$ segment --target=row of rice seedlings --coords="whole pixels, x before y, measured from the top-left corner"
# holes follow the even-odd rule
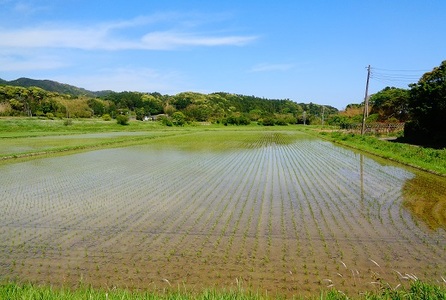
[[[331,186],[337,184],[331,182],[330,176],[327,176],[327,168],[318,168],[318,165],[326,165],[323,160],[319,162],[320,156],[316,155],[317,151],[312,151],[314,152],[306,154],[308,166],[306,167],[309,169],[308,173],[312,175],[312,180],[311,184],[319,188],[314,188],[310,189],[316,194],[313,202],[317,207],[320,213],[323,224],[316,223],[320,232],[322,230],[321,225],[325,225],[325,229],[335,240],[335,238],[325,217],[324,211],[321,204],[324,204],[325,210],[328,214],[332,213],[332,219],[335,219],[332,209],[333,205],[337,206],[339,201],[338,196],[331,188]],[[350,229],[349,236],[350,240],[353,233],[355,241],[360,240],[349,221],[350,220],[361,226],[360,220],[356,219],[356,216],[351,214],[349,216],[345,216],[344,212],[338,208],[336,215],[339,216],[343,216],[342,219],[346,222]],[[351,243],[351,247],[354,255],[358,255],[357,243]],[[320,236],[324,236],[321,232]],[[355,208],[351,208],[352,211]]]
[[[395,195],[396,193],[391,191],[391,193],[387,193],[387,197],[383,198],[385,199],[389,199],[390,207],[396,201],[398,197]],[[399,239],[401,239],[400,235],[404,236],[405,235],[401,233],[403,232],[397,232],[397,234],[393,236],[399,236]],[[391,178],[395,177],[392,173],[390,176],[391,177],[390,178],[384,174],[387,179],[392,179],[390,181],[395,181]],[[407,253],[414,253],[414,251],[411,251],[408,247],[407,249]],[[396,179],[400,178],[401,176],[402,175],[398,174]],[[393,182],[394,186],[398,186],[399,185],[394,182]],[[392,220],[391,216],[390,215],[388,219]],[[395,253],[394,250],[391,250],[389,251]],[[404,231],[407,232],[407,228],[406,227]],[[390,244],[388,242],[386,245],[390,246]],[[405,248],[405,245],[402,245],[402,248]],[[401,245],[400,245],[399,249],[400,251],[401,249]],[[394,170],[395,169],[390,169],[390,171]],[[416,250],[415,253],[417,252]]]
[[[259,249],[264,249],[263,239],[262,226],[264,222],[264,217],[263,219],[266,196],[266,187],[268,180],[268,174],[265,170],[268,162],[265,152],[265,148],[263,148],[263,141],[259,140],[261,148],[256,151],[257,155],[254,163],[258,166],[256,176],[251,179],[256,183],[253,187],[253,191],[250,193],[253,200],[250,216],[252,220],[249,227],[247,226],[244,234],[248,235],[253,240],[245,250],[247,256],[251,258],[251,265],[256,265],[261,258],[264,264],[264,257],[261,257],[262,253],[259,253]],[[254,267],[250,270],[254,271]]]
[[[360,225],[362,224],[360,219],[358,219],[357,218],[356,223]],[[367,232],[363,226],[361,231],[364,233],[365,233]],[[366,254],[369,256],[370,256],[370,253]],[[355,216],[358,214],[352,214]],[[379,244],[378,247],[379,249]]]
[[[181,174],[187,181],[182,182],[183,186],[162,199],[162,201],[166,203],[166,213],[165,217],[160,225],[164,225],[166,222],[166,226],[160,226],[160,234],[165,234],[170,232],[175,233],[183,233],[183,236],[188,235],[195,225],[199,223],[204,211],[203,202],[203,196],[207,190],[209,184],[217,179],[214,173],[214,177],[210,177],[208,182],[201,176],[190,175],[186,174]],[[174,235],[166,235],[163,239],[163,244],[166,250],[173,254],[175,250],[168,247],[166,247],[171,237],[177,236],[176,234]],[[218,162],[214,159],[210,161],[210,165],[215,164],[223,164],[223,162]],[[206,173],[208,166],[202,166],[202,172]],[[196,213],[202,210],[202,214],[197,217]],[[172,178],[176,181],[180,181],[180,179]],[[188,167],[193,169],[193,164]],[[182,207],[180,211],[176,208]],[[178,215],[181,211],[181,215],[179,218]],[[185,163],[187,166],[189,163]]]
[[[239,260],[243,257],[249,257],[251,261],[250,271],[254,271],[254,265],[258,258],[257,252],[260,246],[259,242],[262,235],[260,230],[264,199],[264,180],[265,174],[262,167],[266,162],[264,155],[263,146],[264,145],[263,138],[257,140],[256,144],[252,151],[254,157],[242,160],[240,163],[244,169],[250,169],[250,175],[243,178],[244,182],[244,192],[237,197],[245,197],[244,205],[246,210],[246,205],[250,205],[248,220],[242,224],[245,225],[245,230],[239,234],[242,239],[242,244],[247,246],[245,247],[239,247],[238,253],[235,260]],[[245,221],[245,213],[239,214],[237,221],[237,226],[232,231],[233,237],[239,231],[238,227],[241,220]],[[245,244],[248,237],[253,239],[253,244],[247,245]]]
[[[193,224],[190,226],[185,235],[180,239],[175,247],[185,247],[184,240],[189,237],[187,243],[196,249],[197,256],[201,256],[203,251],[214,238],[216,228],[218,224],[223,222],[221,219],[228,209],[230,202],[226,201],[228,195],[234,191],[224,186],[228,183],[226,180],[222,181],[222,176],[225,178],[233,174],[238,174],[239,177],[233,178],[233,182],[241,184],[243,177],[243,166],[238,162],[240,159],[239,155],[234,155],[230,156],[221,156],[221,167],[217,166],[213,163],[209,163],[207,167],[214,170],[214,177],[209,178],[210,172],[204,171],[202,176],[206,183],[203,187],[204,193],[200,193],[196,196],[200,199],[199,206],[200,214],[194,218]],[[203,237],[201,234],[191,238],[188,233],[203,232]],[[204,219],[202,223],[200,219]]]
[[[240,216],[239,214],[237,217],[237,211],[242,210],[243,204],[244,203],[246,204],[247,199],[242,200],[241,196],[246,188],[248,181],[246,176],[247,168],[242,173],[241,171],[242,176],[240,177],[237,184],[231,189],[231,193],[228,194],[228,199],[224,200],[231,204],[231,207],[228,211],[227,215],[226,220],[222,222],[223,226],[220,230],[220,234],[215,243],[215,247],[219,246],[224,236],[227,241],[227,245],[224,251],[224,256],[223,261],[227,262],[229,258],[229,254],[231,247],[232,249],[233,237],[238,229],[238,224],[237,220]]]
[[[321,200],[324,203],[327,208],[326,210],[332,217],[336,222],[339,226],[339,224],[333,214],[332,210],[329,209],[330,205],[328,205],[327,200],[331,198],[330,194],[326,193],[324,194],[319,194],[319,196],[314,198],[317,205]],[[321,213],[326,229],[330,235],[332,239],[336,240],[336,244],[337,244],[339,248],[339,244],[330,227],[326,222],[326,220],[322,211],[322,209],[319,205],[319,210]],[[323,184],[328,185],[330,185],[330,183],[323,182],[318,185],[323,189],[319,191],[322,192],[320,191],[324,190],[322,186]],[[324,175],[324,177],[318,174],[314,174],[313,176],[319,178],[326,178]],[[336,213],[343,213],[340,211]],[[338,201],[337,199],[333,201]]]
[[[325,215],[318,201],[324,201],[321,194],[319,189],[320,185],[316,185],[315,187],[311,187],[309,179],[316,180],[318,175],[313,174],[313,170],[310,170],[315,166],[305,165],[307,164],[301,156],[301,153],[294,151],[296,149],[290,149],[292,151],[284,151],[288,161],[290,162],[293,167],[294,178],[305,192],[305,196],[301,200],[305,201],[309,211],[311,215],[312,220],[319,236],[322,242],[326,245],[325,237],[322,231],[320,221],[326,222]],[[326,249],[323,251],[328,251],[328,247],[323,247]],[[329,252],[327,252],[327,256],[331,256]]]
[[[357,201],[359,197],[357,199],[348,196],[343,189],[340,189],[341,197],[338,198],[341,204],[348,208],[352,211],[358,211],[354,215],[354,217],[358,216],[357,222],[361,220],[365,219],[365,216],[360,208],[355,209],[355,204],[350,201],[347,204],[344,199],[349,200],[353,200],[354,199]],[[333,178],[332,176],[325,176],[325,180],[328,180],[327,184],[323,185],[322,188],[328,192],[326,193],[332,194],[337,192],[337,189],[334,189],[334,187],[339,186],[343,179],[342,177]],[[329,170],[331,165],[335,164],[333,162],[324,160],[322,163],[326,165]],[[352,191],[356,190],[347,180],[346,184]],[[331,169],[335,175],[337,169],[339,169],[339,166],[336,166]],[[361,231],[363,231],[367,228],[364,226],[362,226]],[[373,227],[375,225],[372,223],[368,223]],[[337,200],[334,204],[338,204]],[[339,164],[340,160],[336,161]]]
[[[261,165],[262,158],[261,151],[254,151],[255,156],[250,160],[250,163],[255,169],[250,179],[252,183],[247,195],[246,194],[246,198],[250,203],[250,208],[248,214],[247,221],[243,224],[244,228],[242,242],[240,247],[241,251],[241,255],[249,259],[251,266],[253,263],[253,261],[256,257],[253,251],[253,245],[251,244],[247,245],[247,238],[250,237],[251,239],[255,236],[256,230],[251,228],[256,224],[254,218],[259,199],[259,183],[262,172]],[[252,272],[255,268],[251,267]]]
[[[285,167],[282,160],[277,157],[278,155],[282,154],[281,151],[276,151],[277,170],[278,181],[279,183],[278,190],[280,201],[280,225],[281,231],[282,247],[281,252],[283,265],[281,266],[286,269],[286,263],[288,259],[289,252],[288,237],[287,233],[291,230],[287,227],[287,223],[285,219],[288,214],[285,208],[285,195],[290,195],[286,192],[287,186],[286,184],[287,180],[286,181],[287,174],[283,171],[285,171]]]
[[[308,268],[308,264],[304,260],[302,266],[292,266],[292,270],[287,270],[287,273],[291,274],[299,271],[299,272],[303,273],[306,278],[304,281],[305,283],[309,283],[310,270]],[[307,250],[311,258],[315,254],[313,246],[313,241],[309,233],[309,227],[304,224],[306,224],[305,219],[306,218],[304,214],[302,215],[301,223],[303,221],[306,234],[307,234],[309,246]],[[275,177],[280,167],[278,160],[269,168],[276,168],[273,173]],[[279,203],[280,211],[275,213],[275,217],[279,219],[283,217],[279,215],[283,213],[282,208],[282,203]],[[283,185],[284,181],[276,181],[276,186]],[[284,234],[283,230],[286,228],[278,228]],[[295,187],[295,186],[299,187],[301,186],[293,184],[290,186]],[[279,147],[274,151],[280,151],[281,147]],[[301,191],[301,195],[305,195],[305,191]],[[270,190],[275,190],[274,185]],[[300,251],[299,244],[296,248]],[[279,159],[280,155],[275,156]],[[290,264],[293,264],[293,261],[290,261]],[[296,241],[298,245],[300,241]],[[282,244],[282,251],[284,246]],[[291,269],[290,267],[286,269]],[[283,260],[283,254],[282,257]],[[311,211],[311,206],[310,209]]]
[[[307,232],[307,237],[311,237],[308,234],[309,227],[306,225],[308,219],[303,212],[303,207],[301,201],[297,201],[293,202],[291,198],[289,199],[290,207],[294,207],[300,211],[304,225],[300,224],[296,220],[292,221],[287,220],[287,222],[292,222],[294,226],[284,227],[283,224],[285,223],[283,200],[282,200],[286,193],[280,191],[280,188],[283,188],[282,184],[292,181],[285,181],[286,175],[281,175],[277,173],[280,168],[279,165],[282,164],[282,166],[288,166],[288,163],[285,158],[283,161],[279,160],[282,155],[278,155],[278,151],[285,151],[280,147],[276,147],[271,145],[261,149],[260,151],[256,151],[257,155],[263,151],[264,155],[258,157],[264,159],[259,161],[259,165],[264,165],[267,170],[269,167],[272,172],[264,172],[264,181],[259,184],[263,184],[263,197],[256,198],[262,201],[266,201],[265,204],[265,208],[263,208],[263,204],[259,207],[260,215],[268,216],[262,219],[264,220],[261,226],[259,221],[257,224],[257,229],[256,237],[274,236],[269,233],[274,233],[276,229],[278,230],[282,240],[284,236],[284,232],[290,230],[293,228],[295,232],[297,227],[301,228],[304,227]],[[110,210],[110,213],[113,214],[119,212],[119,210],[123,210],[116,219],[114,217],[112,221],[108,221],[104,224],[112,225],[110,236],[113,232],[118,233],[120,237],[126,234],[126,232],[132,235],[136,233],[142,232],[141,229],[144,229],[143,225],[149,220],[149,216],[156,216],[160,213],[155,212],[148,214],[142,214],[138,211],[138,207],[143,210],[147,210],[153,205],[159,208],[163,208],[166,203],[161,204],[157,205],[156,201],[152,199],[149,201],[143,201],[144,196],[138,195],[138,193],[141,193],[141,189],[137,188],[138,189],[132,188],[128,188],[118,194],[119,196],[117,200],[109,201],[108,204],[113,204],[109,206],[111,206],[116,203],[119,206],[113,210]],[[157,218],[157,222],[160,220],[166,220],[165,223],[166,226],[162,227],[159,227],[160,232],[165,232],[166,228],[176,232],[176,231],[180,230],[180,227],[187,224],[196,224],[192,226],[194,226],[197,228],[201,225],[211,224],[209,214],[204,214],[200,213],[190,214],[201,205],[208,205],[205,207],[211,207],[207,203],[209,202],[203,202],[207,195],[210,195],[204,187],[205,183],[201,177],[194,183],[199,183],[197,189],[200,190],[200,186],[202,188],[199,196],[195,197],[197,199],[194,206],[188,206],[187,213],[187,223],[184,218],[177,218],[175,223],[171,227],[166,225],[170,224],[170,219],[165,219],[166,214],[170,217],[168,218],[175,218],[176,214],[171,212],[172,208],[174,210],[184,204],[188,204],[188,201],[182,200],[178,200],[174,198],[170,198],[166,195],[162,196],[161,191],[165,191],[165,193],[170,193],[168,191],[168,187],[160,189],[157,193],[160,197],[166,197],[162,199],[169,199],[166,201],[172,201],[176,205],[168,209],[165,206],[165,214],[161,214],[161,216]],[[234,225],[238,224],[235,228],[238,228],[245,218],[244,218],[247,213],[242,213],[236,211],[231,220],[230,226],[226,232],[228,233],[227,237],[234,236],[236,232],[240,231],[240,229],[234,230]],[[78,220],[76,215],[75,222],[69,223],[73,226],[79,226],[83,221],[88,223],[94,219],[94,215],[98,216],[97,212],[99,207],[104,207],[104,204],[99,205],[95,206],[94,203],[87,204],[88,210],[95,210],[95,213],[89,214],[87,218],[79,218]],[[323,201],[318,203],[319,209],[315,211],[323,218],[330,215],[335,219],[332,211],[327,208],[334,206],[325,200],[320,200],[316,199],[310,201]],[[72,249],[73,257],[70,261],[72,261],[72,266],[70,266],[71,278],[73,274],[77,275],[84,271],[80,266],[78,261],[74,258],[82,254],[76,254],[77,249]],[[245,193],[247,190],[249,195],[254,195],[262,190],[260,189],[254,189],[251,193],[251,189],[248,189],[248,187],[254,187],[254,184],[250,180],[254,179],[246,179],[243,183],[239,183],[246,189],[244,189]],[[141,183],[145,181],[150,176],[141,176],[141,170],[132,175],[133,182]],[[252,206],[250,211],[248,208],[251,203],[241,202],[239,206],[234,206],[236,210],[241,205],[244,207],[244,211],[248,212],[249,211],[255,212],[254,206]],[[134,225],[121,224],[113,225],[121,217],[124,220],[129,223],[132,223],[132,217],[137,219]],[[338,202],[342,204],[344,208],[340,208],[335,210],[336,211],[344,209],[348,209],[348,203],[343,201],[343,197],[339,197],[341,198],[332,202],[338,204]],[[180,175],[178,175],[178,178],[184,178],[183,174],[193,174],[187,172],[188,167],[186,166],[189,164],[184,164],[184,168],[180,168]],[[268,176],[275,176],[274,184],[269,187],[270,188],[265,188]],[[122,250],[117,252],[112,258],[115,262],[119,262],[122,258]],[[295,191],[293,193],[302,195],[303,194],[308,193],[308,189],[306,192],[307,186],[313,186],[307,183],[303,191],[298,191],[297,193],[296,187],[292,186]],[[131,207],[126,207],[126,205],[129,206],[129,201],[122,200],[127,198],[123,195],[130,195],[136,198],[131,203]],[[248,156],[244,157],[240,156],[239,165],[241,169],[243,165],[246,164],[245,160],[249,160]],[[313,275],[307,264],[305,264],[307,275],[308,279]],[[350,275],[354,281],[359,278],[358,273],[353,273]],[[324,190],[319,196],[324,197],[328,193],[330,193],[330,190]],[[237,183],[242,178],[244,173],[240,171],[240,177],[235,177]],[[38,265],[39,272],[42,272],[44,268],[46,263],[44,261],[43,266]],[[276,194],[280,195],[279,199],[271,200],[271,196]],[[193,218],[203,220],[201,223],[192,223]],[[129,239],[123,240],[131,243],[133,246],[134,242],[131,236]],[[197,191],[195,190],[187,194],[189,198],[189,196],[199,194],[193,194]],[[171,165],[179,166],[183,166],[180,161]],[[223,176],[233,176],[233,172],[228,172]],[[81,211],[79,212],[83,212],[82,206],[78,207],[73,205],[72,208],[75,207]],[[313,195],[309,198],[307,196],[303,199],[309,199],[313,198],[314,199],[318,197]],[[267,210],[267,214],[261,214],[263,209]],[[294,177],[304,176],[304,171],[300,170],[302,175],[296,176]],[[271,225],[276,224],[282,224],[276,228]],[[263,227],[262,234],[259,234],[259,229]],[[168,243],[164,245],[171,247],[172,243]],[[324,226],[327,227],[329,223],[323,222]],[[313,204],[309,203],[310,207],[314,210]],[[296,241],[296,244],[302,244],[302,241]],[[294,232],[294,236],[299,236],[299,233]],[[314,254],[311,255],[316,255],[314,249],[310,251]],[[117,277],[123,276],[118,271]],[[325,228],[323,232],[319,230],[319,234],[324,233],[326,229]],[[326,216],[327,209],[331,212]],[[261,174],[263,169],[258,168],[259,171]],[[257,160],[252,158],[251,161],[257,162]],[[93,223],[100,227],[100,223]],[[92,262],[97,262],[100,260],[94,260],[93,258]],[[347,197],[350,201],[351,196],[347,195]],[[125,259],[124,262],[120,264],[125,266]],[[256,181],[260,177],[255,177],[252,175],[253,178],[257,178]],[[117,240],[114,244],[119,246],[119,243],[117,244]],[[101,202],[107,200],[105,199],[101,199]],[[233,206],[227,206],[227,210],[228,209]],[[333,234],[328,231],[329,236]],[[157,248],[151,247],[148,249],[155,249]],[[272,154],[275,157],[272,161]],[[294,217],[294,212],[290,215]],[[187,227],[186,231],[192,227]],[[53,232],[50,236],[55,236]],[[276,179],[280,179],[284,182],[282,182]],[[302,189],[302,187],[298,187],[297,189]],[[274,243],[275,239],[270,241]],[[316,215],[314,211],[313,210],[313,215]],[[253,170],[250,174],[254,174]],[[119,192],[119,188],[115,191]],[[318,229],[322,230],[322,226]],[[61,232],[57,232],[58,236]],[[344,277],[348,276],[345,273]],[[163,237],[163,241],[169,241],[165,240]],[[194,177],[192,176],[185,176],[188,177]],[[238,163],[235,160],[234,163]],[[208,163],[207,166],[211,166]],[[207,170],[206,173],[210,173]],[[189,181],[193,183],[195,181]],[[148,188],[152,188],[150,185]],[[79,203],[82,203],[81,199]],[[253,203],[259,203],[253,201]],[[120,203],[124,201],[124,204]],[[236,217],[238,214],[238,220]],[[103,225],[102,228],[106,228]],[[99,227],[98,230],[102,230]],[[256,247],[258,247],[258,241]],[[106,205],[107,208],[110,207]],[[276,246],[275,244],[271,246]],[[327,236],[324,238],[327,239]],[[86,195],[85,193],[82,195]],[[177,196],[175,193],[175,197]],[[310,238],[311,244],[312,242]],[[85,248],[83,251],[85,252]],[[88,258],[90,259],[90,255]],[[341,264],[340,262],[337,264]],[[347,271],[351,271],[350,269]],[[391,194],[388,195],[392,196]],[[183,235],[184,237],[184,230]],[[268,143],[265,144],[268,145]],[[215,163],[215,161],[212,162]],[[178,187],[175,188],[178,189]],[[135,190],[135,192],[132,191]],[[139,190],[139,192],[136,191]],[[222,205],[219,206],[222,207]],[[92,232],[91,231],[86,232]],[[82,242],[82,240],[79,241]],[[168,267],[168,265],[165,266]]]
[[[297,257],[302,257],[304,260],[300,262],[302,265],[292,270],[296,273],[299,271],[303,274],[305,282],[309,282],[309,274],[307,258],[312,257],[315,252],[314,240],[312,234],[309,232],[312,225],[308,224],[309,219],[306,211],[310,212],[311,207],[308,203],[308,191],[302,183],[301,181],[304,177],[302,170],[293,165],[294,162],[290,161],[287,165],[290,166],[289,173],[291,178],[290,180],[291,184],[289,186],[292,192],[290,202],[292,207],[299,207],[299,212],[300,216],[299,221],[299,226],[303,227],[304,237],[298,234],[298,230],[297,226],[293,226],[295,231],[294,235],[297,237],[295,241],[297,252]],[[293,223],[297,225],[297,222]]]
[[[243,248],[240,248],[240,243],[239,239],[242,238],[242,244],[245,239],[242,232],[243,228],[244,227],[240,228],[240,224],[242,221],[242,226],[246,226],[245,219],[245,211],[248,205],[252,205],[252,201],[251,192],[253,188],[255,183],[252,179],[255,173],[259,169],[253,167],[256,165],[254,161],[246,170],[243,175],[243,183],[240,188],[240,191],[236,190],[234,192],[234,196],[237,197],[237,203],[242,202],[240,208],[236,209],[236,216],[234,216],[232,223],[232,230],[230,230],[230,234],[229,239],[227,243],[226,249],[224,251],[225,259],[227,259],[232,251],[232,258],[236,260],[236,263],[242,263],[243,255]],[[238,247],[235,249],[233,249],[234,240],[237,236],[237,243]]]

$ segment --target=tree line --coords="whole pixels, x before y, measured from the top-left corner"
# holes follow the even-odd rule
[[[142,120],[157,115],[162,115],[161,121],[168,125],[182,125],[188,122],[209,122],[230,125],[244,125],[254,122],[265,125],[308,124],[326,124],[339,126],[343,128],[362,122],[364,107],[364,102],[357,104],[349,104],[343,112],[331,106],[311,103],[297,103],[289,99],[271,99],[221,92],[206,94],[191,92],[185,92],[174,95],[163,95],[159,93],[123,92],[104,91],[97,94],[88,93],[82,94],[85,90],[79,89],[66,85],[61,85],[64,90],[76,91],[75,95],[50,91],[34,86],[23,86],[11,85],[12,82],[0,81],[0,116],[32,116],[52,118],[77,118],[130,116]],[[446,145],[446,128],[443,121],[446,114],[446,60],[422,76],[417,83],[410,84],[408,89],[386,87],[369,98],[370,108],[367,122],[383,122],[388,123],[405,122],[404,136],[409,142],[437,146]],[[29,80],[19,80],[16,84],[24,83],[29,84]],[[48,81],[45,86],[54,87]],[[39,81],[30,81],[37,84]]]
[[[446,61],[444,61],[437,67],[433,68],[433,70],[424,74],[417,83],[409,84],[407,89],[392,87],[387,87],[369,97],[369,115],[366,121],[370,123],[374,122],[395,123],[405,123],[404,130],[404,140],[413,143],[436,147],[446,147],[446,127],[443,122],[446,116]],[[327,120],[329,124],[344,127],[362,122],[364,107],[364,102],[357,104],[349,104],[344,111],[332,116]]]
[[[149,119],[153,116],[163,115],[166,124],[183,124],[187,122],[204,122],[221,123],[227,125],[245,125],[254,121],[264,125],[281,125],[302,123],[311,124],[321,123],[321,118],[338,112],[337,108],[310,103],[297,103],[289,99],[270,99],[222,92],[207,94],[192,92],[184,92],[174,95],[163,95],[157,92],[147,93],[125,91],[121,92],[110,92],[98,97],[93,97],[85,95],[71,95],[48,91],[38,87],[29,87],[5,85],[0,85],[0,115],[17,116],[57,117],[62,118],[69,117],[80,118],[99,117],[107,115],[114,119],[119,115],[132,116],[138,120]]]

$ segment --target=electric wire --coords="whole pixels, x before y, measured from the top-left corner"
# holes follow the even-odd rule
[[[419,81],[423,74],[430,70],[396,70],[381,68],[377,68],[373,67],[371,70],[370,78],[376,81],[391,85],[404,86],[409,86],[409,84],[415,83]]]

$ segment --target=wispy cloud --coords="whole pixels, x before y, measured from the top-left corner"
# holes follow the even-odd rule
[[[18,2],[14,4],[13,9],[14,12],[16,13],[29,15],[37,13],[42,11],[47,10],[47,7],[36,5],[35,3],[33,4],[22,1],[18,1]],[[0,3],[1,5],[1,1]]]
[[[156,23],[160,18],[140,17],[134,19],[103,24],[91,24],[87,26],[59,24],[50,24],[18,29],[0,28],[0,47],[7,48],[67,48],[87,50],[170,50],[183,47],[243,46],[256,40],[257,36],[243,35],[234,35],[230,34],[224,35],[219,33],[203,34],[193,28],[176,29],[180,25],[172,24],[170,29],[161,31],[150,28],[150,24]],[[134,30],[129,34],[125,34],[126,30]],[[135,32],[141,32],[140,34],[135,36]],[[133,36],[133,38],[126,37]]]
[[[253,41],[258,38],[254,36],[239,36],[235,35],[221,36],[201,35],[197,33],[189,33],[170,31],[166,31],[162,32],[153,32],[145,35],[142,39],[141,47],[144,49],[165,49],[163,50],[173,49],[186,46],[205,46],[209,47],[216,46],[243,46]]]
[[[263,63],[254,66],[248,71],[251,72],[262,72],[281,71],[286,71],[292,69],[294,66],[294,64],[275,64],[267,63]]]

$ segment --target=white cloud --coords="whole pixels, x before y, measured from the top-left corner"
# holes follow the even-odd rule
[[[153,28],[146,28],[152,23],[157,23],[163,18],[157,15],[152,18],[148,17],[140,17],[129,20],[102,24],[95,24],[86,26],[59,24],[48,24],[25,28],[16,29],[0,28],[0,47],[7,48],[15,47],[20,48],[67,48],[89,50],[158,50],[173,49],[185,46],[205,46],[209,47],[218,46],[243,46],[253,41],[258,38],[254,36],[236,35],[222,35],[218,34],[200,35],[191,28],[184,28],[189,31],[170,30],[160,31]],[[172,29],[179,26],[176,24],[171,24]],[[135,36],[135,32],[141,32],[140,34]],[[133,30],[129,31],[127,35],[125,30]],[[133,38],[127,38],[133,35]]]
[[[162,32],[153,32],[145,35],[142,39],[144,49],[173,49],[178,47],[189,46],[243,46],[253,41],[257,38],[253,36],[203,36],[192,33],[185,33],[170,31],[166,31]]]
[[[264,63],[256,65],[249,70],[249,72],[261,72],[280,71],[286,71],[291,69],[295,66],[292,64],[277,64]]]

